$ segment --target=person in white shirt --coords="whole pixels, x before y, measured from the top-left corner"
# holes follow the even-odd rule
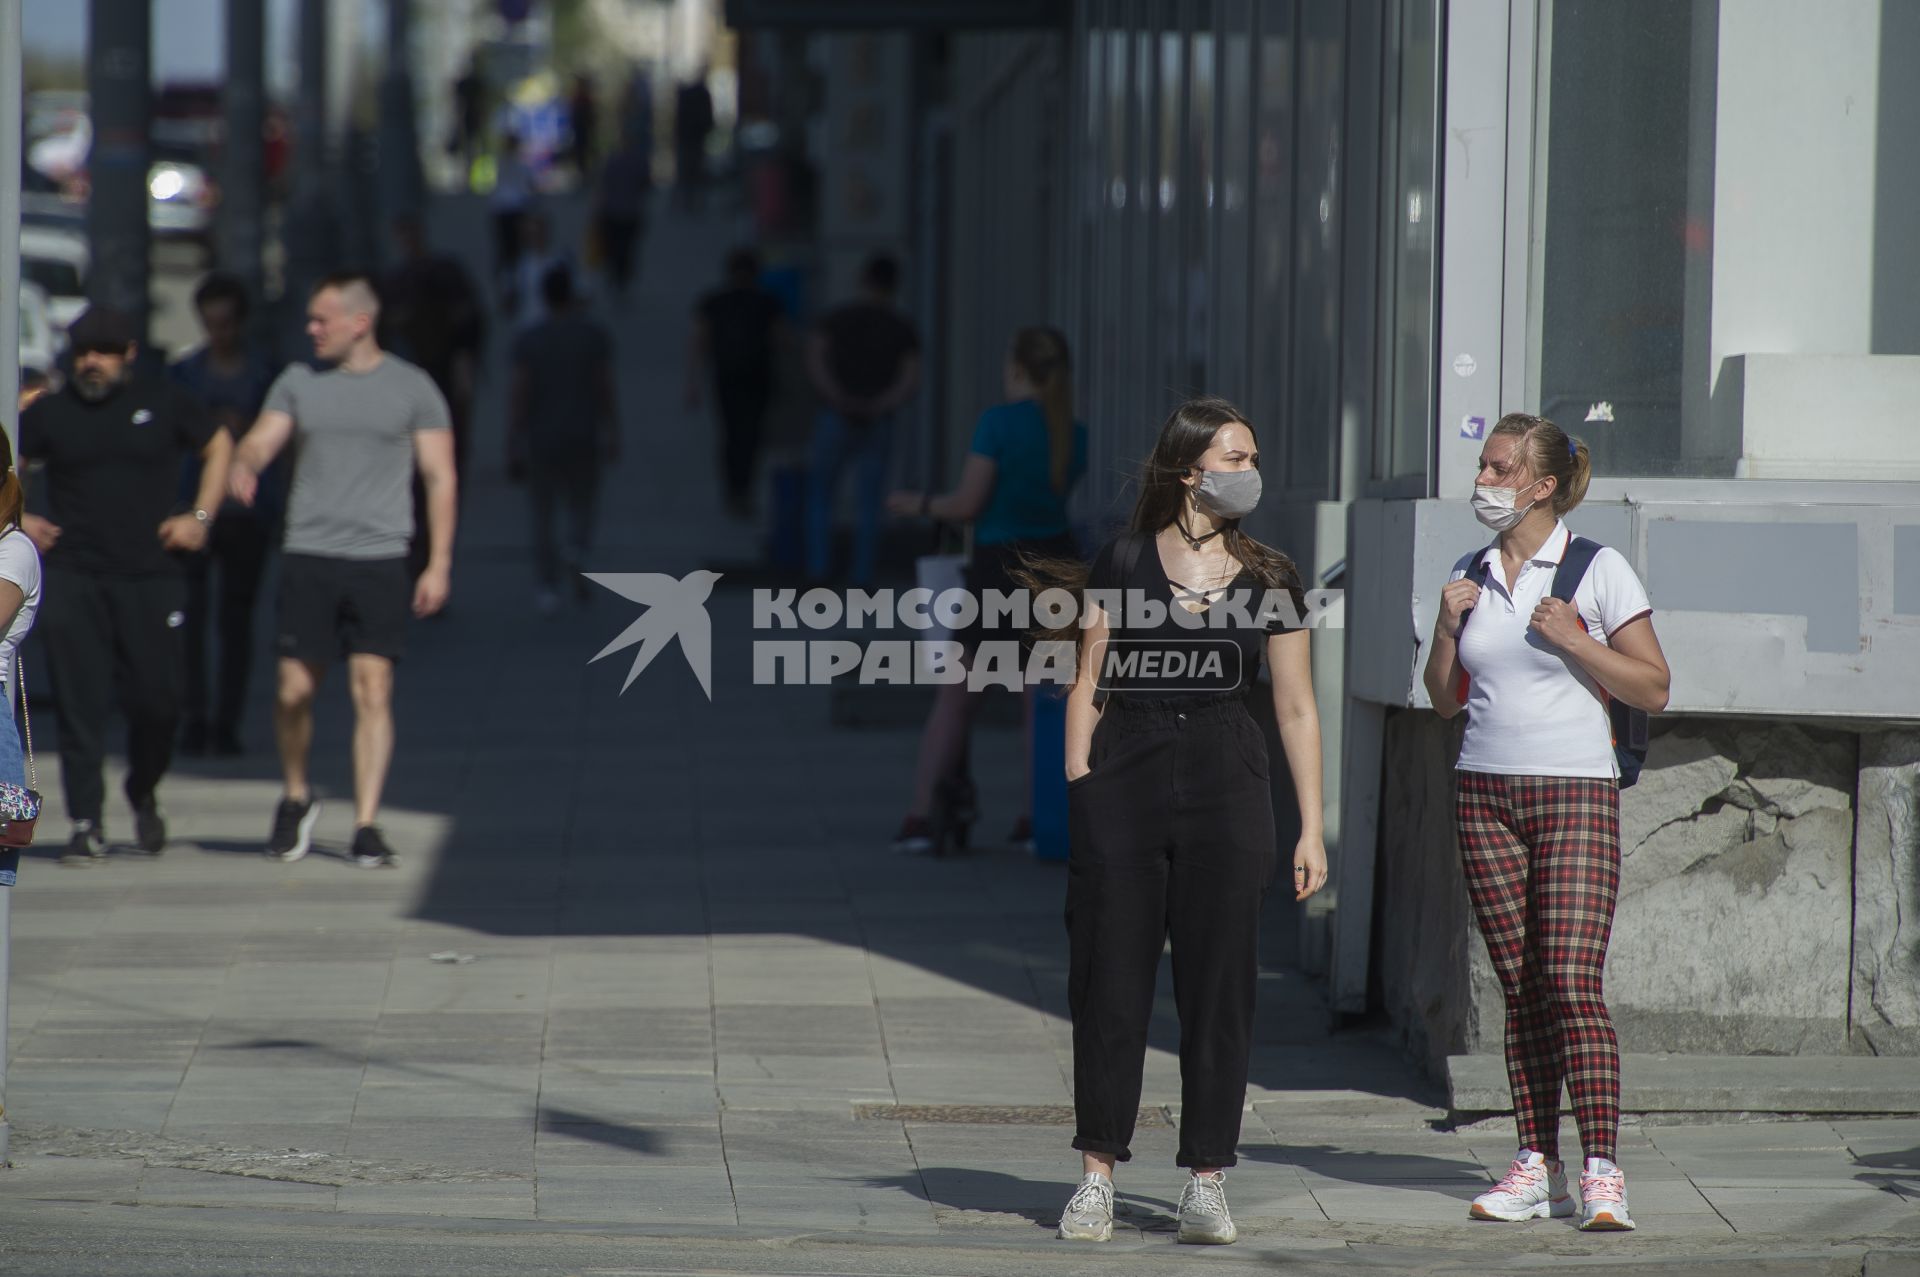
[[[1584,498],[1591,472],[1589,449],[1544,418],[1516,413],[1503,417],[1484,442],[1473,502],[1477,517],[1499,535],[1494,545],[1460,559],[1443,591],[1423,682],[1443,718],[1467,711],[1468,723],[1456,773],[1456,827],[1469,894],[1507,1003],[1506,1058],[1521,1148],[1508,1174],[1470,1207],[1473,1218],[1511,1220],[1571,1215],[1575,1208],[1558,1155],[1559,1097],[1566,1082],[1586,1158],[1580,1191],[1583,1230],[1632,1229],[1622,1172],[1615,1161],[1619,1095],[1619,1046],[1602,996],[1602,977],[1620,874],[1619,775],[1610,729],[1608,698],[1654,713],[1667,704],[1670,674],[1652,624],[1648,596],[1624,555],[1599,547],[1568,601],[1554,596],[1554,579],[1572,538],[1561,519]]]
[[[0,780],[24,787],[27,783],[25,760],[15,714],[20,684],[17,652],[34,624],[42,599],[42,573],[40,555],[32,539],[21,529],[24,501],[23,489],[15,468],[11,444],[5,431],[0,431]],[[0,887],[12,887],[17,869],[17,851],[0,849]]]

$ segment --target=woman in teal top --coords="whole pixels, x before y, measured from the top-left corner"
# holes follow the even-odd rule
[[[1078,558],[1078,548],[1069,531],[1067,498],[1087,466],[1087,428],[1074,420],[1069,351],[1065,338],[1053,328],[1023,328],[1015,337],[1004,371],[1008,402],[986,410],[980,418],[957,488],[946,494],[898,491],[888,499],[893,514],[974,522],[974,548],[967,572],[967,587],[978,601],[991,589],[1009,593],[1020,588],[1010,573],[1023,557],[1043,559]],[[935,704],[923,733],[913,799],[894,846],[897,851],[922,854],[935,849],[936,835],[929,818],[938,794],[946,790],[951,825],[971,825],[972,792],[964,764],[974,699],[962,683],[938,685]],[[1023,666],[1028,642],[1023,634],[978,623],[956,635],[971,658],[980,640],[1021,641]],[[1025,688],[1024,737],[1031,771],[1032,687]],[[1010,838],[1024,844],[1030,837],[1030,816],[1022,813]]]

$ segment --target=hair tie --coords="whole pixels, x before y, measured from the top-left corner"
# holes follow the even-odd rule
[[[1577,461],[1577,442],[1569,436],[1569,453],[1570,459]]]

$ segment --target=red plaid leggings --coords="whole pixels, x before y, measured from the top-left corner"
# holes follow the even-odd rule
[[[1617,1039],[1602,996],[1603,969],[1616,902],[1620,866],[1618,788],[1612,779],[1504,775],[1458,771],[1455,818],[1469,896],[1506,998],[1506,1061],[1521,1146],[1557,1158],[1561,1087],[1567,1084],[1586,1157],[1615,1158],[1620,1074]]]

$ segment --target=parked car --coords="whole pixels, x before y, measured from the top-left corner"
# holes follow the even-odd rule
[[[22,226],[20,234],[21,278],[42,289],[51,323],[61,334],[87,306],[86,284],[90,268],[90,248],[84,233],[76,230],[30,223]]]
[[[154,159],[149,171],[149,227],[156,238],[192,241],[211,253],[214,212],[218,202],[218,189],[204,167],[184,148],[163,147],[155,144]]]

